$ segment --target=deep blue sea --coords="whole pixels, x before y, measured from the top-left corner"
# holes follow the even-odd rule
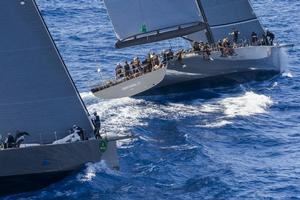
[[[179,39],[165,42],[120,50],[114,49],[115,36],[102,0],[37,0],[38,4],[60,51],[90,112],[97,111],[101,114],[105,131],[109,133],[132,134],[138,135],[137,139],[118,142],[118,151],[120,158],[120,171],[109,170],[104,163],[88,165],[85,169],[61,182],[40,191],[4,198],[8,200],[15,199],[33,200],[44,199],[184,199],[300,199],[300,0],[252,0],[253,7],[265,26],[275,33],[278,40],[282,43],[294,43],[295,47],[287,51],[286,70],[283,74],[262,82],[251,82],[246,84],[199,90],[187,93],[141,99],[128,98],[108,101],[97,100],[89,91],[91,85],[113,76],[114,67],[117,62],[137,56],[143,56],[150,51],[159,51],[171,47],[175,49],[187,46],[186,42]],[[95,72],[101,67],[102,74]]]

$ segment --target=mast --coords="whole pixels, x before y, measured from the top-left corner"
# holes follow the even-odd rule
[[[213,44],[215,43],[214,38],[212,32],[212,31],[208,22],[208,20],[205,13],[203,6],[201,2],[201,0],[196,0],[196,3],[199,9],[204,21],[207,25],[206,26],[206,36],[209,43],[209,44]]]
[[[246,40],[250,38],[252,32],[255,31],[258,35],[262,35],[265,32],[260,22],[252,8],[249,0],[231,0],[230,2],[222,0],[193,0],[198,6],[197,10],[199,15],[200,11],[204,22],[209,25],[205,30],[207,31],[196,34],[191,34],[186,37],[194,41],[206,41],[206,40],[210,43],[228,37],[228,33],[232,32],[234,28],[235,29],[239,30],[240,33],[239,38]]]

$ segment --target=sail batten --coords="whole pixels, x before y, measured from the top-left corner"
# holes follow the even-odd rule
[[[174,27],[176,27],[187,24],[192,24],[199,23],[203,21],[195,2],[195,0],[150,0],[104,0],[106,7],[114,28],[117,37],[119,41],[122,41],[145,34],[163,30]],[[160,36],[155,38],[159,40]],[[173,37],[177,37],[175,33]],[[177,34],[180,36],[182,34]]]

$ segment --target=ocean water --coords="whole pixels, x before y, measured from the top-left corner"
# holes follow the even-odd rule
[[[103,101],[94,97],[89,93],[90,85],[113,76],[114,67],[117,62],[137,56],[143,56],[150,51],[158,51],[171,47],[176,49],[188,45],[184,41],[177,39],[170,41],[122,50],[113,49],[115,39],[113,31],[102,0],[37,0],[38,4],[61,53],[90,112],[97,111],[101,114],[106,133],[135,134],[137,139],[118,142],[118,151],[120,158],[120,171],[112,171],[103,163],[91,164],[81,171],[63,181],[39,191],[7,197],[5,199],[22,199],[26,200],[51,199],[300,199],[300,40],[300,0],[252,0],[253,7],[265,26],[274,32],[281,43],[294,43],[295,47],[287,50],[285,61],[286,72],[269,80],[216,88],[199,90],[187,93],[141,99],[126,98],[117,100]],[[99,67],[102,73],[96,72]]]

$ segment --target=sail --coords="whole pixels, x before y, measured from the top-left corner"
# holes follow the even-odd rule
[[[200,6],[202,6],[212,33],[213,37],[215,41],[222,39],[229,36],[228,34],[232,32],[235,29],[239,30],[240,34],[239,38],[245,40],[250,39],[250,36],[253,31],[257,33],[260,37],[264,32],[264,30],[259,20],[255,14],[248,0],[232,0],[228,1],[220,0],[199,0]],[[206,32],[199,32],[190,35],[187,37],[193,40],[199,41],[207,41]]]
[[[31,133],[26,139],[27,142],[38,143],[48,143],[61,138],[69,134],[67,130],[75,124],[83,128],[88,133],[92,133],[92,126],[88,117],[85,107],[53,41],[34,1],[35,0],[1,0],[0,24],[2,28],[0,32],[0,64],[1,68],[0,79],[0,132],[4,137],[8,132],[13,133],[18,130]]]
[[[196,5],[195,0],[120,0],[104,0],[107,9],[115,31],[118,40],[117,47],[123,47],[147,43],[168,39],[190,34],[205,29],[206,25],[202,22],[202,18]],[[127,44],[123,44],[124,40]]]

